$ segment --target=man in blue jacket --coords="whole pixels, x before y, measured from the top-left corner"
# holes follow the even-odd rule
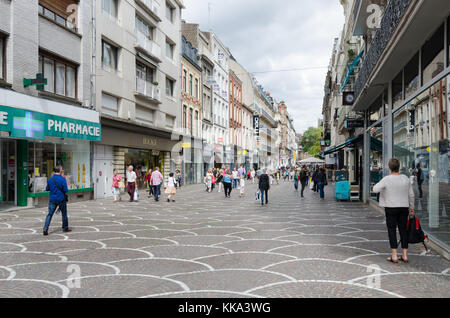
[[[48,214],[45,223],[43,232],[44,236],[48,236],[48,231],[53,215],[58,206],[61,211],[62,217],[62,226],[63,232],[69,232],[73,231],[69,228],[68,224],[67,207],[66,194],[68,190],[66,179],[61,175],[62,171],[62,166],[58,166],[54,168],[54,175],[49,179],[47,184],[46,191],[50,191],[50,196],[48,210]]]

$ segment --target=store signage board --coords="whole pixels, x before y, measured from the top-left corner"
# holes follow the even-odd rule
[[[355,128],[359,128],[364,127],[364,120],[346,120],[345,123],[345,128],[348,129]]]
[[[64,117],[36,112],[18,108],[4,106],[0,105],[0,131],[5,131],[9,132],[11,137],[18,138],[35,139],[44,140],[46,136],[97,141],[101,141],[101,124]]]

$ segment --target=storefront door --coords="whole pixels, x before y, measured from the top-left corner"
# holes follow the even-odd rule
[[[16,140],[2,140],[0,149],[1,155],[1,199],[2,205],[7,206],[16,204],[16,144]]]

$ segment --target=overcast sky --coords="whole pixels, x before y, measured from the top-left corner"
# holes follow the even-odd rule
[[[325,78],[331,55],[334,38],[340,35],[344,22],[343,9],[338,0],[183,0],[186,8],[183,12],[183,19],[190,23],[198,23],[203,31],[212,30],[230,50],[235,58],[250,72],[254,72],[260,84],[279,101],[284,100],[294,120],[296,132],[302,132],[311,126],[317,127],[317,121],[321,116]],[[291,72],[255,73],[262,72],[315,67],[320,68]],[[211,3],[211,19],[208,18],[208,3]]]

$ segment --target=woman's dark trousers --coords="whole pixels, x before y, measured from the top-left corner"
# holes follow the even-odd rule
[[[401,244],[403,249],[407,249],[408,247],[407,223],[409,212],[409,208],[385,208],[386,220],[390,245],[393,250],[398,248],[397,236],[396,232],[397,226],[400,234]]]

